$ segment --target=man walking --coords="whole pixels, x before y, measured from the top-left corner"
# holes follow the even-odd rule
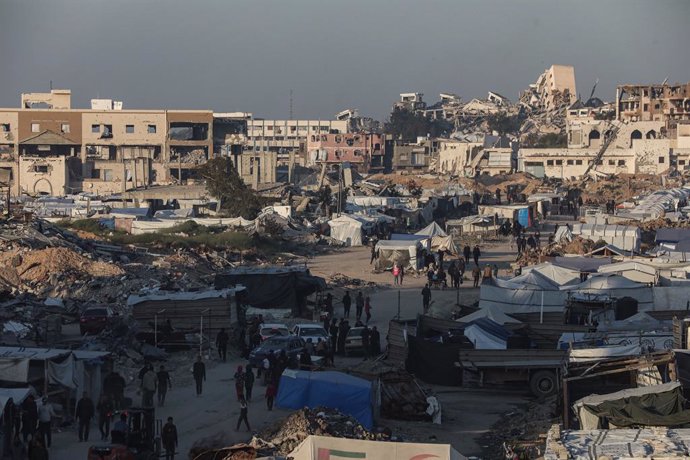
[[[335,318],[333,318],[330,327],[328,331],[330,335],[330,346],[333,353],[335,353],[336,349],[337,349],[338,335],[338,328],[337,323]]]
[[[156,374],[153,370],[153,365],[149,364],[147,371],[143,374],[141,387],[142,389],[142,407],[153,407],[153,397],[156,391],[157,387],[157,378]]]
[[[165,450],[165,456],[166,460],[174,460],[174,456],[176,448],[178,445],[178,438],[176,426],[174,425],[172,417],[168,417],[167,422],[164,426],[162,431],[161,438],[162,443]]]
[[[371,318],[371,307],[370,298],[368,295],[365,299],[364,309],[366,318],[366,324],[368,325],[369,322]]]
[[[171,383],[171,379],[169,374],[162,364],[157,374],[158,386],[158,405],[163,406],[165,402],[165,398],[167,393],[167,390],[172,387]]]
[[[43,445],[49,448],[51,446],[52,438],[51,427],[52,419],[55,415],[52,405],[48,402],[48,398],[44,396],[42,399],[42,404],[38,408],[38,416],[39,436],[43,443]]]
[[[479,267],[477,266],[475,266],[472,272],[473,276],[473,280],[474,282],[473,287],[475,287],[475,288],[479,286],[479,282],[481,274],[481,271]]]
[[[463,249],[463,253],[465,261],[467,261],[469,264],[471,253],[471,249],[469,245],[465,245],[465,246]]]
[[[78,402],[76,406],[76,416],[78,423],[79,442],[88,441],[88,439],[90,428],[90,422],[94,415],[94,405],[91,399],[88,397],[87,392],[83,392],[83,396]]]
[[[244,382],[245,388],[245,392],[247,401],[251,401],[252,395],[253,386],[255,381],[255,378],[251,364],[247,364],[245,371]]]
[[[248,431],[252,431],[251,430],[248,420],[248,408],[246,400],[243,397],[240,401],[240,414],[237,422],[236,431],[239,431],[240,426],[242,421],[244,421]]]
[[[370,265],[376,260],[377,256],[376,246],[374,242],[372,242],[371,247],[371,254]]]
[[[361,291],[359,291],[356,300],[356,319],[359,320],[361,319],[363,309],[364,305],[364,299],[363,295]]]
[[[202,361],[201,355],[199,355],[196,361],[193,366],[193,371],[192,371],[196,385],[196,393],[199,397],[202,393],[203,381],[207,380],[206,379],[206,372],[205,365]]]
[[[476,244],[473,250],[473,255],[474,261],[476,266],[478,266],[479,256],[480,258],[481,253],[479,248]]]
[[[428,310],[430,305],[431,295],[431,291],[429,287],[429,286],[428,282],[423,289],[422,288],[421,294],[423,298],[423,310],[425,314]]]
[[[344,308],[344,317],[348,317],[349,318],[350,311],[352,299],[351,299],[349,291],[346,291],[345,295],[343,297],[342,301]]]
[[[463,283],[464,275],[466,268],[466,259],[464,258],[460,258],[458,262],[459,281],[459,285]]]
[[[362,331],[362,346],[364,350],[365,358],[367,360],[370,356],[371,349],[370,346],[370,331],[369,329],[366,325]]]
[[[224,327],[223,329],[222,327],[217,335],[216,342],[216,346],[218,351],[219,357],[223,362],[226,362],[227,356],[227,346],[229,341],[229,337]]]
[[[111,398],[106,394],[102,394],[98,404],[96,408],[98,415],[98,422],[99,430],[101,434],[101,441],[107,440],[110,434],[110,423],[112,415],[113,408],[113,404]]]

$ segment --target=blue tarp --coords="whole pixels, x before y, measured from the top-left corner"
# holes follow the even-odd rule
[[[529,208],[518,209],[518,217],[517,219],[521,226],[527,228],[531,227],[531,223],[529,220]]]
[[[352,416],[367,429],[373,429],[373,393],[372,382],[343,373],[334,371],[318,372],[301,371],[288,369],[282,374],[276,403],[280,407],[294,409],[300,409],[305,407],[314,408],[321,406],[335,409]]]

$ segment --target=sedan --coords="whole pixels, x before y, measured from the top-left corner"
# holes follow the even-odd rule
[[[285,324],[275,323],[267,323],[261,325],[259,332],[262,342],[273,336],[287,336],[290,334],[288,328]]]
[[[362,333],[365,328],[363,327],[354,327],[349,330],[346,337],[345,344],[345,353],[347,354],[353,352],[360,352],[364,353],[364,349],[362,337]]]
[[[295,356],[296,357],[305,350],[305,341],[299,337],[291,336],[273,336],[264,341],[262,344],[250,352],[248,359],[251,365],[257,367],[262,365],[264,359],[268,357],[271,350],[275,355],[279,355],[284,350],[289,357]]]

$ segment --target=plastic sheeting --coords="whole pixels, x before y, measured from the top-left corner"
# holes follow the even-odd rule
[[[318,372],[300,371],[288,369],[284,371],[281,377],[276,404],[280,407],[294,409],[300,409],[304,407],[314,408],[321,406],[337,409],[344,413],[352,416],[367,429],[372,429],[374,420],[372,405],[375,400],[375,395],[372,382],[340,372],[330,371]]]
[[[455,320],[460,323],[469,323],[481,318],[487,318],[500,325],[509,324],[521,324],[521,321],[518,320],[509,316],[502,311],[495,305],[490,305],[485,308],[482,308],[475,312]]]
[[[603,347],[578,349],[573,349],[569,351],[569,362],[580,362],[595,361],[617,357],[634,356],[641,356],[641,346],[638,344],[630,344],[628,345],[615,345]]]
[[[638,227],[618,225],[573,224],[572,234],[578,235],[586,239],[590,239],[596,242],[602,240],[607,243],[615,246],[624,250],[639,252],[641,239],[641,233]]]
[[[421,268],[421,260],[417,260],[417,252],[424,247],[421,240],[405,241],[397,240],[381,240],[376,245],[376,249],[378,256],[376,263],[376,270],[391,270],[396,262],[406,268],[414,270]]]
[[[345,215],[343,215],[328,222],[330,229],[330,236],[335,239],[344,243],[348,246],[362,246],[362,231],[363,223],[358,219]]]
[[[479,318],[466,326],[464,330],[464,335],[468,340],[474,344],[474,348],[478,350],[490,349],[493,350],[503,350],[507,349],[507,340],[512,334],[499,324],[487,318]]]
[[[423,229],[414,234],[419,235],[430,237],[440,236],[443,237],[448,236],[446,232],[434,221]]]

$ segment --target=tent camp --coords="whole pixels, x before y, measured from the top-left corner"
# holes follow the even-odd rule
[[[639,228],[634,226],[612,225],[580,224],[574,224],[572,233],[586,239],[596,242],[600,240],[624,250],[639,252],[641,240],[641,233]]]
[[[314,372],[286,369],[282,374],[276,404],[280,407],[294,409],[300,409],[306,407],[313,408],[321,406],[337,409],[344,413],[352,416],[367,429],[372,429],[374,421],[373,407],[378,404],[378,393],[376,384],[367,380],[336,371]]]
[[[447,235],[447,233],[435,222],[433,222],[423,229],[414,234],[418,236],[424,236],[430,239],[429,245],[433,251],[438,251],[440,250],[445,251],[451,254],[458,254],[457,248],[454,243],[452,237]]]
[[[415,233],[417,235],[429,237],[439,236],[444,237],[448,236],[446,232],[434,221],[426,227]]]
[[[380,271],[392,269],[394,264],[397,263],[408,269],[417,270],[421,268],[423,260],[417,258],[418,253],[423,249],[430,248],[423,243],[430,240],[413,239],[415,240],[382,240],[377,242],[376,249],[378,256],[376,263],[376,269]]]
[[[555,265],[549,262],[545,262],[540,264],[524,267],[522,269],[522,277],[532,271],[536,271],[545,276],[559,285],[578,284],[580,281],[580,272],[576,270]]]
[[[428,444],[405,442],[406,443],[374,441],[356,439],[338,438],[310,435],[290,453],[289,457],[295,460],[336,460],[346,458],[352,458],[372,460],[420,460],[424,459],[447,460],[459,460],[467,459],[448,444]]]
[[[629,389],[603,395],[594,394],[578,400],[573,406],[574,411],[579,419],[582,430],[590,430],[600,428],[606,422],[617,427],[637,426],[641,425],[652,426],[677,426],[690,423],[690,410],[684,410],[683,404],[684,400],[681,382],[671,382],[665,384]]]
[[[630,297],[638,301],[638,311],[654,310],[654,305],[653,290],[650,286],[632,281],[622,276],[614,274],[606,274],[591,277],[582,283],[576,285],[571,288],[574,292],[600,295],[603,294],[613,298],[617,298]]]
[[[566,291],[561,290],[559,284],[537,271],[534,270],[510,280],[490,279],[484,280],[480,287],[480,294],[479,307],[483,309],[492,305],[496,306],[505,313],[525,313],[538,312],[543,307],[543,312],[562,312],[567,295]]]
[[[507,340],[513,334],[501,325],[490,319],[486,318],[479,318],[466,325],[463,334],[473,344],[475,349],[482,349],[503,350],[507,349]]]

